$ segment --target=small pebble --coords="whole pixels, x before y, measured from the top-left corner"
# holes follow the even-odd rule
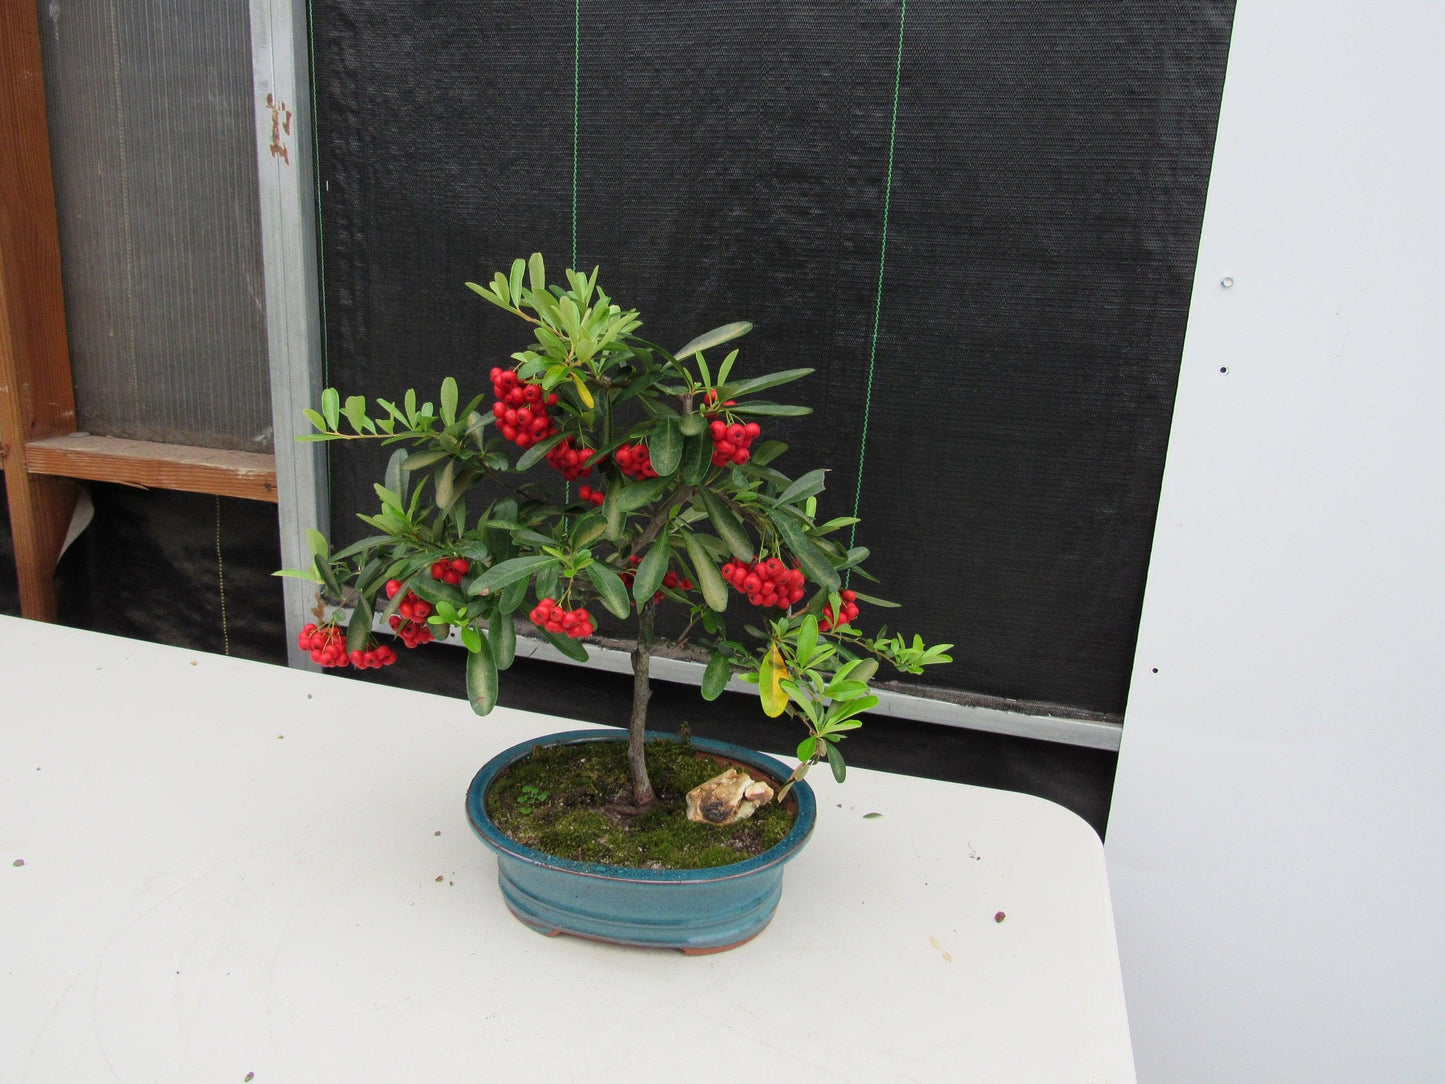
[[[441,883],[444,879],[443,875],[438,875],[435,879],[435,883]]]
[[[248,1082],[253,1081],[255,1076],[254,1072],[248,1072],[244,1078],[243,1077],[243,1082]]]
[[[994,916],[994,920],[996,923],[1000,923],[1004,921],[1006,917],[1005,911],[997,911]]]
[[[23,867],[25,864],[25,859],[17,859],[12,862],[12,866],[17,867]]]
[[[439,836],[442,834],[440,830],[436,830],[435,832],[434,830],[434,836]]]
[[[863,815],[863,819],[874,819],[882,817],[882,814],[878,812],[870,812]]]

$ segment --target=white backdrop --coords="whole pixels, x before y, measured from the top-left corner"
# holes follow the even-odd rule
[[[1445,5],[1430,1],[1240,0],[1107,845],[1138,1069],[1143,1082],[1445,1080],[1445,874],[1438,848],[1445,823],[1445,710],[1442,701],[1445,643],[1445,270],[1445,81],[1438,55],[1445,38]]]

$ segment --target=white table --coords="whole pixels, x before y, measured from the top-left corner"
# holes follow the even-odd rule
[[[469,831],[462,804],[473,771],[504,746],[577,723],[502,709],[482,720],[454,700],[0,617],[0,1081],[287,1081],[681,1081],[694,1072],[709,1080],[1119,1082],[1135,1079],[1101,844],[1084,822],[1050,802],[1010,793],[855,769],[842,787],[814,772],[821,814],[812,842],[788,868],[781,907],[768,930],[740,949],[707,958],[536,935],[509,916],[495,883],[495,861]]]

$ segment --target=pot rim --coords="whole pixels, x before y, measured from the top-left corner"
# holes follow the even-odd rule
[[[724,866],[703,869],[659,870],[583,862],[550,855],[513,840],[498,829],[485,812],[485,794],[492,781],[507,767],[531,753],[536,746],[626,741],[625,730],[573,730],[544,735],[519,743],[494,756],[476,773],[468,789],[466,801],[469,822],[475,833],[492,849],[530,864],[600,879],[664,884],[707,883],[745,877],[788,861],[805,844],[816,822],[816,799],[805,780],[797,780],[789,794],[798,801],[793,826],[780,842],[757,856]],[[767,772],[777,780],[786,780],[792,771],[773,757],[735,744],[711,739],[694,737],[689,740],[695,749],[732,758]],[[646,740],[664,740],[677,737],[663,732],[646,731]]]

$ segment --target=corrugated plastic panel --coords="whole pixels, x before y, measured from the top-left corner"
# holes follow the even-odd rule
[[[199,3],[165,0],[136,4],[39,0],[70,345],[81,429],[112,436],[253,451],[271,450],[263,281],[259,233],[248,14],[245,0]]]

